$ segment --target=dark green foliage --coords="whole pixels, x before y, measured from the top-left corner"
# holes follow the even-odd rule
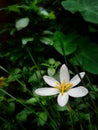
[[[34,129],[41,130],[45,129],[54,130],[62,130],[60,129],[74,130],[78,129],[83,130],[85,129],[90,130],[98,130],[98,102],[97,104],[98,96],[98,89],[97,80],[95,80],[94,75],[98,80],[98,41],[97,37],[98,33],[98,1],[96,0],[42,0],[30,0],[12,1],[8,0],[8,4],[5,8],[0,8],[0,12],[3,13],[6,20],[4,21],[0,20],[0,130],[25,130]],[[85,86],[89,90],[89,94],[84,98],[72,99],[70,97],[70,106],[74,109],[70,111],[66,106],[62,107],[58,106],[55,96],[41,97],[35,94],[34,91],[37,88],[48,86],[44,82],[43,75],[47,75],[55,77],[58,79],[59,73],[59,68],[64,62],[68,65],[71,76],[81,71],[85,71],[86,75],[81,85]]]

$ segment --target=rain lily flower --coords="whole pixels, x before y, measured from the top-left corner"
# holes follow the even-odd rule
[[[70,80],[70,74],[69,74],[67,66],[64,64],[63,64],[60,69],[60,82],[53,78],[54,77],[46,76],[47,75],[43,76],[43,78],[48,85],[52,87],[45,87],[36,89],[35,92],[37,95],[44,96],[49,96],[58,94],[57,100],[58,104],[62,107],[66,105],[68,101],[69,97],[69,96],[77,98],[78,97],[82,97],[86,95],[87,95],[88,91],[85,87],[81,86],[75,87],[75,88],[73,87],[80,83],[81,79],[84,77],[85,73],[86,72],[82,72],[76,75]]]

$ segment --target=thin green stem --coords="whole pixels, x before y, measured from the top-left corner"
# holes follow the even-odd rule
[[[0,65],[0,69],[4,71],[9,74],[9,73],[6,69],[1,66]]]
[[[60,128],[61,118],[62,117],[58,117],[58,112],[57,114],[55,110],[55,113],[54,110],[51,106],[50,108],[51,114],[53,118],[52,117],[52,121],[54,119],[55,120],[55,124],[58,130]]]
[[[83,126],[81,122],[80,113],[77,109],[77,116],[79,120],[80,130],[83,130]]]
[[[3,89],[0,88],[0,92],[1,91],[7,95],[21,104],[26,107],[28,107],[18,99],[13,96]]]
[[[39,68],[39,67],[35,61],[28,47],[27,50],[27,51],[33,63],[36,67],[38,71],[39,71],[41,76],[42,76],[42,74]],[[35,74],[39,82],[40,86],[42,86],[41,83],[41,82],[36,72],[35,73]]]
[[[18,79],[13,75],[13,79],[14,77],[16,81],[23,87],[24,87],[24,84]],[[10,74],[6,69],[1,66],[0,65],[0,69],[1,69],[7,73]],[[31,91],[27,88],[27,90],[31,96],[32,96],[32,95]]]
[[[53,117],[56,121],[59,127],[63,127],[63,122],[64,124],[65,126],[65,124],[60,113],[60,110],[59,112],[55,105],[53,105],[53,106],[52,108],[50,104],[50,107],[49,107],[53,116]],[[56,101],[52,100],[52,104],[56,104],[55,103],[55,102]],[[55,109],[55,113],[54,111]]]
[[[0,116],[0,118],[3,122],[7,122],[4,118]]]
[[[38,102],[41,107],[47,114],[50,120],[50,121],[54,123],[54,126],[55,130],[58,130],[58,127],[56,123],[54,122],[54,118],[52,118],[50,114],[40,101],[38,99]],[[49,125],[49,127],[50,127],[50,126]]]
[[[13,99],[17,102],[24,106],[24,107],[28,109],[28,111],[31,111],[32,109],[26,105],[24,104],[26,103],[24,103],[20,100],[15,97],[4,90],[0,88],[0,91],[4,92],[3,93],[7,95]],[[37,112],[32,111],[32,113],[38,117],[40,116],[36,113]],[[48,113],[49,118],[50,116],[50,114]],[[45,124],[50,125],[48,123]],[[41,107],[43,106],[41,105],[40,103]],[[43,108],[45,111],[44,107]],[[43,118],[42,119],[43,121]],[[51,119],[52,119],[52,118],[51,117]]]
[[[62,41],[63,40],[60,40],[61,46],[61,47],[63,54],[66,66],[67,65],[68,67],[68,65],[65,52],[64,45]]]
[[[69,111],[70,112],[74,113],[74,111],[71,107],[69,103],[66,104],[66,105]]]
[[[89,130],[93,130],[91,120],[91,116],[89,119]]]
[[[72,112],[69,112],[71,121],[71,130],[74,130],[74,123],[73,116]]]
[[[16,101],[28,109],[32,110],[27,106],[23,103],[23,102],[16,98],[12,95],[10,94],[6,91],[5,90],[0,88],[0,92],[1,91]],[[24,84],[19,80],[15,77],[13,76],[16,80],[21,86],[24,86]],[[10,74],[6,69],[1,66],[0,67],[1,69],[7,73]],[[48,112],[47,112],[50,119],[53,120]],[[31,96],[32,95],[33,97],[33,94],[27,89]],[[37,117],[38,115],[34,112],[32,111],[32,113],[36,115]],[[43,109],[46,111],[48,110],[45,110],[45,108],[40,104]],[[50,125],[48,123],[45,124]],[[42,119],[43,121],[43,118]]]
[[[28,47],[27,50],[31,59],[35,66],[39,69],[38,66],[35,61]]]

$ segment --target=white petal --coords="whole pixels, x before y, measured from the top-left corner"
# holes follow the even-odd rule
[[[37,95],[44,96],[48,96],[55,95],[59,93],[59,90],[55,88],[50,88],[47,87],[43,88],[39,88],[35,90],[35,92]]]
[[[60,82],[63,83],[64,79],[68,84],[70,77],[67,66],[64,64],[63,64],[60,69]]]
[[[78,73],[80,74],[78,75],[78,74],[73,77],[70,81],[70,83],[74,84],[73,85],[72,87],[76,86],[81,80],[80,78],[81,77],[82,79],[84,77],[85,73],[86,72],[80,72],[82,73]],[[80,77],[78,76],[81,75],[80,76]]]
[[[53,86],[51,87],[57,86],[58,81],[55,79],[49,76],[43,76],[43,78],[48,85]]]
[[[80,87],[73,88],[71,89],[67,92],[70,96],[75,97],[82,97],[88,94],[88,90],[84,87],[82,86],[78,86]]]
[[[64,93],[63,96],[61,92],[58,96],[57,100],[58,104],[62,107],[66,105],[68,101],[69,97],[67,93]]]

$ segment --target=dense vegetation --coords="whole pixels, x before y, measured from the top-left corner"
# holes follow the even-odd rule
[[[57,130],[63,129],[74,130],[78,129],[83,130],[97,130],[98,128],[97,121],[98,123],[98,105],[97,101],[98,95],[98,41],[97,37],[98,31],[98,1],[96,0],[42,0],[21,0],[17,2],[15,1],[11,2],[9,1],[6,6],[0,8],[0,12],[1,16],[3,16],[0,20],[0,86],[0,130],[27,130],[35,128],[38,130],[44,129]],[[44,75],[48,75],[58,79],[59,75],[60,68],[62,64],[66,64],[69,70],[71,77],[84,71],[86,73],[80,84],[84,86],[88,89],[88,93],[85,97],[81,98],[71,98],[66,106],[62,107],[58,105],[57,101],[55,96],[39,96],[35,94],[35,89],[47,86],[49,86],[44,82],[43,77]]]

